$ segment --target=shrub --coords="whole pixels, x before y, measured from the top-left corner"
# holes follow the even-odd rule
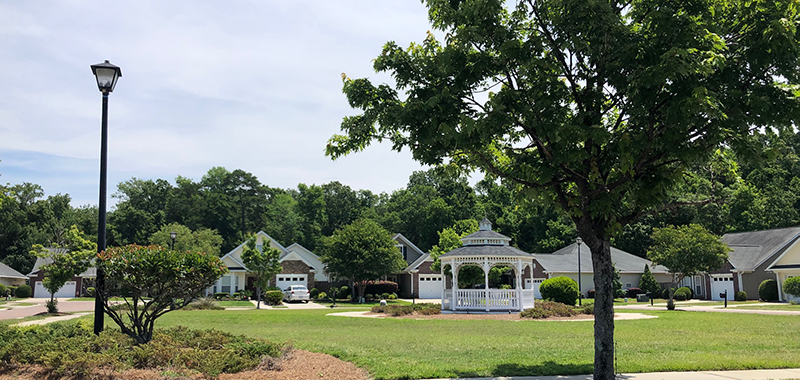
[[[186,310],[224,310],[224,307],[220,306],[214,299],[209,297],[204,297],[206,298],[201,298],[191,303],[183,308]]]
[[[368,294],[397,293],[399,289],[397,282],[387,281],[367,281],[364,294],[370,293]],[[361,283],[357,283],[355,286],[357,287]]]
[[[366,294],[365,296],[365,300],[369,302],[370,301],[374,300],[374,296],[371,294]]]
[[[675,291],[673,299],[680,301],[685,301],[691,299],[691,291],[686,287],[680,287]]]
[[[563,304],[571,306],[575,305],[579,295],[578,290],[577,283],[568,277],[560,276],[558,277],[548,279],[542,282],[539,289],[544,299],[562,303]]]
[[[397,295],[396,293],[392,293],[390,294],[388,299],[393,300],[397,299]]]
[[[309,294],[310,298],[315,299],[317,298],[320,292],[319,289],[315,288],[312,288],[309,292]]]
[[[191,330],[181,327],[162,329],[155,332],[152,340],[147,344],[136,344],[135,340],[118,331],[106,330],[97,336],[92,333],[91,322],[65,323],[21,328],[0,326],[0,358],[4,363],[39,364],[58,378],[93,378],[92,374],[96,369],[119,370],[133,368],[162,370],[189,370],[201,372],[207,377],[214,377],[224,372],[232,373],[256,368],[265,359],[282,356],[290,346],[258,339],[235,335],[214,330]]]
[[[216,292],[218,293],[214,293],[214,298],[218,299],[224,299],[229,297],[230,295],[229,293],[223,292]]]
[[[578,314],[578,311],[573,307],[560,302],[544,301],[537,301],[534,308],[532,308],[523,310],[520,314],[521,318],[541,319],[551,317],[570,317]]]
[[[762,282],[759,286],[759,298],[763,301],[769,302],[773,302],[778,300],[778,288],[776,280],[772,279],[767,279]]]
[[[587,298],[592,299],[596,298],[595,297],[595,289],[590,289],[587,293]]]
[[[4,299],[5,298],[7,290],[6,286],[4,284],[0,283],[0,297],[1,295]]]
[[[437,304],[427,303],[416,303],[418,304],[406,305],[400,305],[374,306],[371,308],[371,312],[376,313],[384,313],[394,317],[413,314],[414,312],[425,315],[440,314],[441,312],[441,306]]]
[[[386,299],[388,300],[390,296],[389,293],[384,293],[382,294],[381,295],[381,299]]]
[[[278,287],[274,286],[269,286],[261,290],[264,292],[273,291],[281,291],[283,290]]]
[[[499,286],[499,289],[506,290],[512,289],[511,285],[507,284],[503,284]]]
[[[792,295],[796,297],[800,297],[800,277],[790,277],[785,280],[783,284],[783,291],[788,294]]]
[[[283,293],[280,291],[269,291],[265,293],[265,298],[269,305],[280,305],[282,302],[283,297]]]
[[[88,287],[86,291],[86,295],[89,297],[90,297],[94,298],[95,296],[96,291],[94,287]]]
[[[21,285],[16,288],[14,296],[17,298],[26,298],[31,297],[32,293],[31,287],[28,285],[22,284],[24,285]]]
[[[58,308],[57,306],[58,302],[57,298],[52,300],[47,300],[46,303],[46,308],[48,313],[55,314],[53,313],[58,313]]]
[[[336,294],[336,298],[339,299],[343,299],[348,298],[349,295],[350,297],[350,289],[346,286],[342,286],[338,291]]]
[[[317,295],[317,299],[321,299],[323,300],[327,298],[329,298],[328,297],[327,293],[323,292],[321,292]]]
[[[626,292],[626,297],[629,298],[637,298],[635,297],[639,294],[644,294],[644,292],[642,289],[633,287],[635,288],[629,288]]]
[[[667,288],[663,290],[661,296],[662,299],[669,299],[670,291],[671,289],[669,288]]]
[[[747,293],[744,291],[739,291],[735,293],[734,300],[737,301],[746,301],[747,299]]]

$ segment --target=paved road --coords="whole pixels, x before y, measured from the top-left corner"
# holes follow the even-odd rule
[[[45,302],[49,299],[34,299],[32,298],[19,301],[25,303],[36,303],[36,305],[28,306],[12,306],[12,308],[0,310],[0,320],[17,319],[32,316],[46,311]],[[94,301],[66,301],[68,298],[60,298],[58,304],[59,311],[64,312],[69,312],[94,311]]]

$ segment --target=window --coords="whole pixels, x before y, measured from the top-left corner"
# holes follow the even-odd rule
[[[625,286],[627,288],[631,288],[632,286],[632,284],[630,283],[626,283]]]
[[[258,251],[262,251],[263,248],[263,244],[256,244],[256,247]]]
[[[231,293],[231,276],[223,276],[221,279],[221,292],[226,293]]]

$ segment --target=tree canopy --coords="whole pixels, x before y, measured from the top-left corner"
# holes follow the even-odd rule
[[[538,192],[554,200],[575,223],[578,233],[592,250],[596,292],[595,315],[595,379],[613,379],[613,305],[610,239],[628,224],[672,201],[670,192],[691,166],[705,162],[723,143],[745,152],[757,151],[754,135],[765,128],[785,129],[798,119],[798,44],[796,30],[797,8],[792,1],[763,2],[713,1],[709,2],[652,0],[635,2],[554,0],[522,0],[508,5],[496,0],[426,0],[431,25],[446,36],[442,43],[430,32],[423,42],[404,49],[389,41],[374,62],[374,70],[391,74],[395,85],[373,85],[369,80],[344,77],[344,91],[351,106],[362,113],[345,117],[341,125],[344,134],[331,137],[325,152],[334,158],[363,149],[374,141],[389,140],[396,151],[407,147],[418,162],[433,165],[448,163],[467,169],[476,169],[513,183],[518,193]]]
[[[46,248],[39,244],[34,245],[31,253],[46,260],[40,268],[44,273],[43,286],[51,295],[47,305],[48,311],[54,313],[58,311],[57,302],[54,298],[54,294],[65,285],[65,283],[88,269],[96,255],[97,247],[96,243],[87,240],[74,224],[63,236],[64,244],[55,244],[51,247]]]
[[[253,235],[248,238],[243,247],[241,257],[249,272],[255,275],[254,283],[257,288],[257,308],[260,309],[261,297],[261,290],[269,286],[271,278],[282,271],[280,260],[281,251],[271,247],[268,239],[263,241],[260,249],[257,244],[257,236]]]
[[[329,274],[335,278],[346,278],[354,282],[360,299],[364,296],[364,291],[368,281],[375,280],[385,275],[396,273],[405,268],[406,264],[399,249],[389,233],[375,221],[368,219],[360,219],[334,232],[332,236],[326,240],[323,248],[321,258],[326,267]]]
[[[654,229],[652,239],[654,243],[648,252],[647,257],[656,264],[666,266],[672,275],[672,284],[670,289],[668,307],[672,307],[674,291],[677,285],[683,278],[702,272],[712,272],[721,268],[728,258],[728,254],[731,250],[719,237],[709,232],[702,226],[695,224],[690,224],[683,226],[672,226]]]
[[[215,256],[220,256],[220,248],[223,243],[222,237],[214,230],[203,228],[193,231],[187,227],[177,223],[171,223],[163,226],[157,231],[152,234],[149,239],[149,244],[159,245],[181,251],[200,251]],[[176,237],[173,248],[172,244],[171,233],[176,232]]]

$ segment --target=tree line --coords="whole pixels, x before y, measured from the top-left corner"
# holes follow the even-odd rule
[[[520,198],[516,186],[488,176],[471,185],[467,175],[447,166],[411,173],[406,187],[388,194],[353,188],[336,181],[318,185],[299,184],[295,189],[274,188],[262,183],[255,175],[239,169],[231,171],[221,167],[213,167],[198,181],[178,176],[173,183],[164,179],[149,180],[133,178],[120,184],[112,195],[118,203],[108,215],[108,245],[147,244],[170,245],[169,231],[177,231],[176,249],[198,248],[210,253],[223,254],[245,241],[246,234],[263,230],[282,244],[298,243],[317,253],[333,232],[361,218],[372,219],[388,231],[401,233],[426,252],[439,243],[439,233],[463,220],[489,218],[495,229],[512,238],[512,244],[527,252],[549,253],[573,242],[577,235],[574,223],[549,199],[542,197]],[[800,134],[781,136],[767,134],[762,144],[770,148],[764,156],[743,159],[726,149],[718,150],[711,161],[692,168],[683,176],[671,197],[679,206],[646,216],[620,230],[612,241],[613,246],[645,258],[654,228],[695,223],[716,234],[800,225]],[[29,183],[0,185],[0,260],[23,273],[28,273],[35,260],[30,248],[37,243],[46,246],[64,245],[71,226],[75,225],[91,241],[96,240],[97,208],[93,206],[72,207],[69,194],[57,194],[45,197],[41,186]]]

